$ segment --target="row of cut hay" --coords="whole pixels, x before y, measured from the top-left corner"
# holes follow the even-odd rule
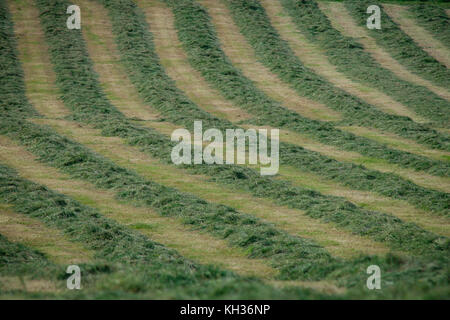
[[[93,254],[90,250],[86,250],[81,244],[70,242],[66,237],[56,230],[48,228],[38,220],[16,213],[7,206],[0,204],[0,233],[10,241],[14,242],[18,242],[31,247],[43,253],[52,261],[58,263],[67,265],[79,263],[87,262],[92,258]]]

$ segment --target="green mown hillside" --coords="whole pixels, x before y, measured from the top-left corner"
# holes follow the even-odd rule
[[[0,299],[450,299],[450,36],[448,3],[404,1],[217,0],[0,0]],[[193,134],[195,121],[202,121],[203,128],[230,129],[279,129],[279,171],[273,176],[260,175],[260,164],[174,164],[171,155],[176,143],[170,138],[175,129],[185,128]],[[367,29],[367,6],[375,4],[381,8],[381,29]],[[67,289],[68,265],[78,265],[81,271],[81,290]],[[369,290],[367,267],[374,265],[381,269],[381,290]],[[81,9],[81,29],[69,29],[67,8],[74,4]]]

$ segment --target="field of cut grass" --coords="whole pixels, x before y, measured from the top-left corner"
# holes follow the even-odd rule
[[[0,0],[0,299],[436,299],[450,299],[450,104],[448,23],[445,5],[382,3],[382,30],[368,30],[365,26],[367,1],[257,0]],[[198,119],[205,129],[280,129],[279,170],[275,176],[261,176],[259,164],[174,164],[170,155],[175,144],[170,137],[176,128],[186,128],[191,134]],[[69,290],[66,285],[68,265],[80,266],[82,290]],[[371,290],[366,286],[368,266],[377,265],[381,271],[381,289]],[[67,29],[68,5],[77,4],[81,10],[81,29]]]

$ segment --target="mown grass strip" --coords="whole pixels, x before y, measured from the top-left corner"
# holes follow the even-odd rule
[[[355,152],[343,151],[331,146],[320,143],[306,136],[288,131],[280,131],[280,136],[282,140],[326,156],[337,161],[351,163],[357,165],[363,166],[369,169],[385,173],[392,173],[421,187],[439,191],[445,193],[449,193],[450,189],[450,179],[446,177],[438,177],[389,164],[382,160],[362,156]],[[355,131],[362,135],[367,135],[374,139],[382,141],[384,139],[376,134],[379,132],[374,133],[358,127],[344,128],[344,130]],[[246,125],[246,128],[258,128],[273,129],[269,126],[256,126]],[[290,164],[284,164],[280,165],[281,169],[287,166],[292,168],[296,167]],[[298,171],[306,171],[299,168],[297,168]],[[316,173],[317,177],[321,175]]]
[[[359,25],[366,26],[367,15],[366,11],[369,5],[377,5],[381,8],[382,22],[382,28],[379,30],[369,30],[369,34],[376,39],[377,43],[390,53],[396,59],[402,64],[418,75],[448,89],[450,86],[450,71],[442,64],[437,61],[429,55],[421,48],[406,34],[400,29],[399,25],[394,22],[385,11],[379,1],[366,0],[360,1],[347,0],[344,4],[357,21]]]
[[[3,236],[7,237],[9,241],[20,242],[43,253],[53,262],[68,265],[90,261],[93,252],[88,251],[78,244],[72,243],[57,231],[48,228],[38,221],[16,213],[4,205],[0,205],[0,232]]]
[[[280,0],[285,9],[289,14],[295,26],[305,34],[309,40],[320,45],[325,51],[330,62],[336,66],[338,70],[351,78],[382,91],[410,108],[420,116],[430,119],[441,126],[447,126],[450,121],[448,110],[450,106],[450,102],[443,99],[426,88],[412,84],[399,78],[389,70],[384,68],[379,64],[366,52],[361,44],[353,39],[343,35],[332,26],[328,18],[320,9],[317,2],[313,0],[304,1],[294,0]]]
[[[434,149],[427,149],[420,145],[409,140],[404,139],[397,136],[393,134],[382,132],[373,129],[362,127],[352,126],[350,127],[341,127],[342,130],[347,130],[352,132],[355,134],[361,135],[371,139],[377,140],[381,143],[387,144],[393,148],[399,149],[404,151],[418,154],[427,157],[442,161],[450,161],[450,153]]]
[[[357,24],[354,18],[348,12],[343,3],[339,2],[318,2],[320,9],[325,13],[335,29],[339,30],[345,36],[353,38],[364,46],[364,50],[368,52],[377,62],[385,68],[391,71],[398,77],[402,79],[427,88],[438,95],[447,100],[450,101],[450,91],[440,86],[436,86],[428,80],[420,77],[410,71],[396,60],[385,50],[381,47],[377,45],[376,40],[369,35],[366,28]],[[416,115],[415,117],[410,117],[417,122],[425,122],[424,119],[420,118]]]
[[[50,266],[55,266],[44,254],[39,252],[35,249],[30,248],[22,244],[8,240],[9,239],[0,233],[0,272],[1,276],[13,275],[17,275],[25,273],[29,275],[42,275],[42,270]]]
[[[76,2],[83,8],[83,16],[85,17],[82,30],[91,59],[95,60],[94,69],[99,76],[100,83],[108,99],[114,103],[126,117],[149,122],[156,121],[161,118],[160,114],[148,104],[144,104],[138,97],[135,87],[127,80],[126,71],[121,65],[118,65],[120,58],[115,47],[113,36],[110,30],[108,22],[98,18],[97,11],[105,10],[99,3],[95,1],[84,0]]]
[[[352,202],[365,209],[381,212],[387,212],[392,214],[404,221],[414,223],[425,229],[447,237],[450,236],[449,220],[444,217],[437,217],[432,215],[428,212],[416,208],[401,200],[395,200],[376,195],[371,192],[363,191],[359,191],[346,187],[340,185],[332,181],[320,177],[316,175],[303,172],[299,173],[295,168],[289,167],[280,168],[280,179],[286,180],[291,182],[293,186],[299,186],[312,189],[325,195],[329,195],[338,197],[342,197]]]
[[[436,131],[425,126],[415,123],[408,118],[385,113],[357,98],[334,86],[303,65],[286,42],[282,40],[271,24],[264,9],[259,1],[254,0],[250,1],[226,1],[236,23],[254,49],[258,58],[284,81],[292,86],[300,94],[324,103],[329,107],[342,112],[347,123],[377,128],[386,131],[396,133],[406,138],[413,139],[423,144],[429,145],[434,148],[442,148],[448,150],[448,136],[440,134]],[[346,144],[342,145],[335,139],[326,142],[323,137],[322,142],[338,145],[348,150],[351,148]],[[391,151],[384,151],[377,157],[384,157]],[[353,146],[355,151],[359,148],[359,152],[363,153],[361,146]],[[355,137],[355,144],[360,137]],[[335,138],[337,133],[333,132]]]
[[[444,8],[432,4],[426,3],[428,4],[420,4],[410,5],[408,9],[414,16],[417,22],[429,32],[432,33],[435,38],[441,41],[442,44],[446,46],[450,49],[450,26],[449,17],[446,13]]]

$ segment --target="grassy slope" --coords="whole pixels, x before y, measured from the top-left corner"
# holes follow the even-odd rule
[[[19,118],[17,122],[13,119],[2,119],[3,124],[10,125],[8,133],[19,132],[30,135],[20,137],[23,141],[27,140],[31,149],[42,156],[42,160],[45,160],[45,156],[53,158],[47,160],[65,167],[71,167],[73,173],[77,173],[85,178],[89,177],[89,173],[94,169],[92,165],[96,163],[102,164],[104,169],[106,162],[101,161],[102,159],[98,157],[93,157],[87,152],[81,148],[85,152],[79,153],[75,152],[80,148],[65,139],[62,139],[53,134],[51,135],[45,130],[39,130],[36,126],[24,124]],[[34,185],[15,176],[10,170],[5,169],[1,172],[7,177],[1,181],[15,181],[19,189],[11,195],[9,188],[8,191],[8,201],[12,201],[17,203],[19,208],[25,211],[30,210],[34,210],[35,201],[42,201],[49,206],[48,212],[53,212],[56,214],[52,217],[51,221],[55,223],[65,223],[64,219],[76,219],[73,214],[70,214],[70,207],[67,208],[67,199],[62,199],[60,195],[56,195],[56,199],[50,192],[44,188]],[[103,171],[96,172],[100,175],[94,179],[101,177],[105,180],[101,181],[108,186],[114,186],[119,176],[112,173],[124,174],[124,171],[116,167],[107,165],[108,172]],[[261,287],[255,288],[255,285],[245,282],[239,281],[239,289],[245,294],[252,290],[258,292],[262,295],[267,292]],[[130,280],[128,288],[138,291],[148,289],[142,283],[149,283],[140,281],[147,278],[145,277],[140,279],[126,279]],[[6,101],[2,105],[2,109],[5,114],[10,116],[14,115],[6,111],[9,102],[14,102],[14,98],[4,94],[2,101]],[[211,293],[207,291],[210,287],[206,285],[202,290],[199,286],[193,285],[192,290],[199,291],[205,296],[210,296]],[[167,285],[167,281],[171,278],[172,274],[165,274],[163,278],[157,278]],[[236,290],[232,281],[225,283],[226,289]],[[130,250],[128,247],[124,249],[126,254],[132,254],[136,251]],[[195,282],[197,279],[188,278],[180,279],[185,280],[190,283],[191,279]],[[396,265],[402,261],[390,261],[390,264]],[[82,235],[88,235],[92,230],[87,229]],[[59,214],[60,206],[64,206],[63,214]],[[27,198],[31,193],[35,196],[31,200]],[[45,151],[49,152],[54,150],[56,152],[45,155]],[[133,244],[139,243],[136,238],[133,238]],[[435,279],[440,283],[439,276],[434,275]],[[89,216],[82,216],[84,223]],[[15,82],[14,84],[19,86],[20,92],[20,83]],[[118,239],[123,239],[115,236],[111,238]],[[142,254],[143,250],[141,248],[138,253]],[[65,152],[59,152],[62,147]],[[74,205],[74,202],[69,201],[69,204]],[[151,274],[145,274],[153,279]],[[27,192],[22,192],[24,187]],[[429,292],[429,287],[424,289]],[[54,148],[46,148],[47,145]],[[116,231],[118,230],[112,227],[112,230]],[[146,273],[150,271],[146,267]],[[213,283],[217,286],[217,280]],[[106,236],[107,240],[112,237]],[[87,166],[84,168],[79,168],[82,166]],[[17,87],[13,88],[16,92]],[[158,290],[158,284],[155,284]],[[41,144],[35,143],[40,141]],[[43,150],[39,151],[42,146]],[[176,280],[180,280],[178,276]],[[223,285],[219,282],[219,286]],[[38,138],[41,134],[41,139]],[[93,215],[94,219],[97,216]],[[1,91],[6,93],[8,91]],[[105,235],[109,234],[107,231]],[[119,280],[117,278],[112,280]]]

